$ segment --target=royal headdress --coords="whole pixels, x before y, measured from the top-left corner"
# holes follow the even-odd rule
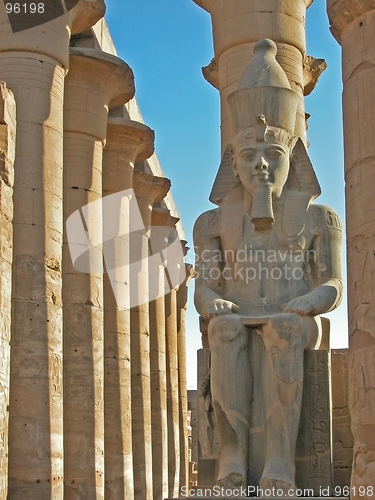
[[[239,133],[248,129],[248,138],[258,142],[279,140],[289,147],[294,158],[284,190],[285,194],[283,228],[288,237],[292,238],[302,232],[305,224],[306,211],[311,201],[321,194],[320,187],[307,152],[304,142],[295,133],[295,129],[299,97],[292,89],[284,71],[276,60],[277,46],[272,40],[262,39],[254,46],[254,58],[242,74],[236,90],[228,98],[228,103],[230,108],[233,126],[233,137]],[[218,205],[222,203],[226,195],[239,184],[239,179],[235,176],[231,163],[234,148],[229,144],[224,153],[210,196],[210,201]]]

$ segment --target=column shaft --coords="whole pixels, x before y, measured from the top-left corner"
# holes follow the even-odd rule
[[[9,496],[13,499],[23,498],[48,499],[52,494],[61,499],[63,493],[62,350],[61,266],[62,234],[62,120],[64,69],[60,63],[45,55],[8,52],[0,54],[0,73],[15,94],[17,106],[17,153],[15,162],[12,315],[11,390],[9,408],[10,412],[9,435]]]
[[[168,498],[168,443],[167,420],[167,392],[166,369],[166,348],[164,295],[150,302],[150,352],[151,374],[151,408],[152,442],[153,478],[153,494],[155,499]],[[160,267],[159,272],[159,286],[162,291],[164,288],[165,273],[164,268]],[[153,279],[157,276],[154,274]]]
[[[180,431],[179,408],[180,403],[179,394],[178,354],[177,321],[177,291],[173,288],[165,297],[166,331],[166,350],[167,354],[166,358],[167,366],[167,408],[168,430],[168,462],[169,484],[169,497],[174,498],[179,497],[180,465]]]
[[[374,247],[375,243],[375,202],[373,190],[375,179],[375,127],[373,118],[375,110],[375,4],[367,0],[354,1],[328,0],[328,10],[332,32],[342,46],[343,76],[343,106],[345,161],[348,276],[349,348],[350,353],[349,368],[349,402],[352,430],[354,437],[354,452],[351,485],[351,498],[360,498],[359,486],[364,487],[365,494],[361,498],[371,499],[370,487],[374,487],[375,469],[375,319],[375,289],[373,279],[375,275]]]
[[[64,245],[63,261],[64,269],[63,279],[64,315],[64,405],[65,491],[64,499],[84,498],[80,492],[87,498],[104,498],[104,447],[103,354],[103,275],[92,272],[85,274],[75,270],[71,262],[68,241]],[[65,132],[64,139],[64,219],[80,208],[101,198],[102,188],[101,162],[102,158],[102,143],[94,138],[83,134]],[[101,214],[95,214],[100,225]]]
[[[16,120],[16,106],[12,92],[7,89],[4,82],[0,82],[0,203],[0,223],[1,227],[0,240],[1,255],[0,262],[0,300],[1,305],[0,328],[0,388],[1,392],[0,407],[0,500],[6,500],[8,491],[8,422],[9,416],[8,411],[9,399],[10,365],[11,317],[12,269],[12,252],[13,230],[12,224],[13,214],[13,190],[14,172],[13,167],[15,155]]]
[[[104,224],[110,225],[116,236],[104,244],[104,253],[107,272],[109,265],[111,274],[105,273],[104,278],[104,367],[105,371],[104,386],[105,403],[104,410],[105,437],[104,446],[105,476],[105,496],[109,498],[119,498],[134,499],[132,443],[131,378],[130,326],[130,308],[124,309],[124,304],[129,304],[130,298],[129,281],[130,277],[129,266],[129,245],[130,241],[129,228],[129,199],[118,199],[119,205],[111,214],[104,214]],[[103,196],[112,195],[120,191],[132,188],[134,160],[144,159],[152,154],[154,133],[149,128],[142,124],[121,118],[108,118],[107,141],[103,158]],[[121,213],[121,221],[112,219]]]
[[[165,302],[164,293],[167,282],[164,266],[156,264],[158,269],[150,270],[149,276],[150,288],[155,286],[155,282],[158,276],[159,297],[150,303],[150,337],[151,359],[151,391],[152,413],[152,437],[153,459],[153,479],[154,499],[165,498],[169,496],[168,447],[167,389],[166,331]],[[152,226],[160,227],[162,232],[167,236],[168,228],[174,229],[179,219],[170,215],[170,210],[154,207],[152,214]]]
[[[148,282],[149,278],[148,269],[149,244],[146,230],[151,224],[151,206],[165,197],[170,187],[170,180],[135,171],[134,176],[134,189],[145,228],[144,232],[132,233],[130,243],[131,252],[130,259],[133,265],[130,281],[132,292],[137,298],[137,304],[131,310],[131,358],[132,380],[132,424],[135,500],[153,500],[152,466],[151,401],[150,372],[150,336],[148,293]]]
[[[72,242],[65,235],[63,252],[64,344],[64,397],[65,499],[104,499],[104,400],[103,283],[101,249],[99,245],[85,257],[84,268],[76,269],[71,259],[69,246]],[[115,106],[130,99],[134,93],[132,72],[124,62],[117,58],[93,49],[71,49],[70,71],[66,80],[64,124],[64,221],[84,207],[86,229],[90,241],[102,241],[102,203],[94,203],[102,198],[102,157],[107,125],[107,111],[113,101]]]
[[[104,15],[104,4],[100,1],[88,2],[80,0],[76,7],[66,15],[26,31],[12,32],[4,3],[0,7],[0,73],[14,94],[17,105],[17,132],[14,192],[12,317],[11,386],[9,405],[9,497],[13,500],[26,498],[42,500],[51,498],[58,499],[63,497],[63,435],[62,382],[62,319],[61,286],[62,240],[63,95],[64,77],[69,61],[69,39],[73,24],[79,22],[82,29],[87,29]]]
[[[177,294],[177,338],[178,360],[179,394],[179,414],[180,436],[180,488],[183,486],[188,486],[188,469],[189,465],[188,454],[188,422],[187,383],[186,348],[186,322],[185,320],[187,304],[187,286],[192,276],[192,266],[186,263],[186,279],[179,287]]]

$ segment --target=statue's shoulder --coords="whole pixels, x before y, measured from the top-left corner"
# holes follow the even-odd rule
[[[216,208],[203,213],[199,216],[195,223],[194,228],[194,236],[211,237],[217,237],[221,226],[221,208]]]
[[[326,228],[330,228],[335,229],[342,231],[342,224],[340,219],[337,213],[331,208],[327,206],[319,204],[311,204],[308,210],[308,214],[310,222],[311,228],[317,232]]]

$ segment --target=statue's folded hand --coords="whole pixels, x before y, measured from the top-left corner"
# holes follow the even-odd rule
[[[331,280],[326,283],[317,287],[313,290],[305,295],[292,299],[286,304],[284,304],[282,308],[284,312],[291,313],[295,313],[301,315],[306,315],[315,316],[330,311],[339,303],[341,296],[341,292],[342,286],[340,280]]]
[[[216,316],[224,315],[238,312],[239,308],[237,305],[230,301],[222,299],[215,299],[214,301],[206,305],[206,311],[207,317],[212,318]]]

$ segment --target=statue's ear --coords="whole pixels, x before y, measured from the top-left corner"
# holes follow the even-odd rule
[[[236,163],[233,146],[229,143],[224,152],[215,181],[214,182],[211,193],[209,198],[212,203],[219,204],[223,198],[225,194],[232,190],[239,182],[236,170]]]
[[[230,144],[229,143],[227,147],[228,151],[228,156],[230,156],[230,164],[232,168],[234,176],[237,177],[238,177],[237,165],[237,161],[233,146]]]

